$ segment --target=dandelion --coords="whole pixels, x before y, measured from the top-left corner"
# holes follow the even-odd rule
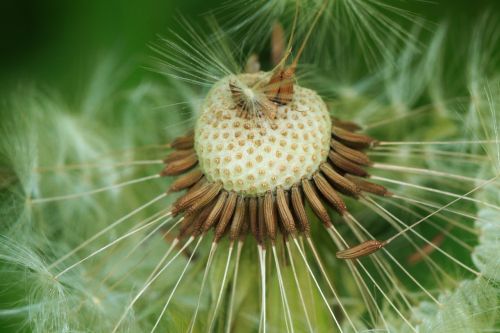
[[[471,38],[474,44],[463,75],[463,86],[448,85],[442,51],[448,42],[446,24],[439,27],[429,45],[417,46],[418,32],[409,33],[375,9],[390,10],[413,20],[409,13],[377,2],[309,1],[313,5],[272,0],[253,13],[245,6],[239,26],[228,19],[229,29],[209,17],[210,35],[182,21],[190,39],[174,31],[174,39],[157,41],[152,47],[159,59],[154,67],[169,77],[169,93],[159,84],[147,81],[125,92],[99,79],[115,71],[113,62],[105,62],[91,81],[89,92],[78,113],[54,97],[28,90],[10,97],[1,127],[1,195],[2,233],[0,251],[2,291],[0,315],[6,326],[28,331],[168,332],[355,332],[380,330],[390,332],[466,332],[493,331],[499,327],[498,305],[500,140],[498,131],[499,75],[489,48],[497,39],[491,18],[484,17]],[[377,64],[364,77],[330,72],[320,58],[308,66],[304,61],[320,51],[318,40],[338,39],[339,25],[329,34],[328,26],[339,15],[349,20],[357,36],[363,36],[364,55]],[[249,31],[242,47],[235,47],[230,37],[257,26],[254,36]],[[271,41],[270,56],[266,58],[261,40]]]

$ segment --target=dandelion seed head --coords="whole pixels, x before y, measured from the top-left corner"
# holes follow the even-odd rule
[[[477,332],[499,328],[498,301],[500,263],[498,173],[500,169],[498,126],[498,71],[485,65],[498,58],[481,50],[491,43],[480,26],[474,44],[463,42],[472,53],[464,59],[459,57],[461,48],[453,48],[454,56],[469,72],[447,79],[444,49],[450,29],[441,28],[426,49],[421,49],[419,28],[409,34],[384,14],[393,13],[413,23],[413,15],[378,1],[255,1],[228,2],[228,8],[241,7],[242,16],[232,11],[229,31],[222,31],[214,20],[211,34],[187,24],[153,47],[160,57],[160,71],[168,76],[170,87],[147,81],[128,91],[114,91],[119,81],[111,64],[99,67],[89,86],[89,95],[75,111],[59,100],[19,94],[10,121],[0,122],[0,214],[7,239],[0,236],[0,286],[17,290],[12,301],[0,302],[0,320],[8,316],[24,319],[23,328],[36,332],[96,331],[100,332],[223,331],[230,332]],[[290,34],[290,62],[300,57],[291,95],[281,94],[282,72],[276,89],[269,89],[277,71],[258,72],[270,69],[262,49],[275,22],[283,24],[283,43]],[[301,58],[296,51],[324,3],[326,7]],[[372,72],[364,72],[363,59],[374,65]],[[22,185],[22,196],[14,193],[16,182]],[[471,93],[457,95],[456,85]],[[292,16],[298,13],[297,28]]]
[[[267,119],[264,115],[242,116],[240,108],[233,100],[229,84],[235,78],[227,77],[217,82],[207,96],[195,129],[195,147],[202,170],[210,182],[222,182],[225,189],[248,195],[262,194],[279,186],[287,189],[304,177],[309,178],[327,158],[331,134],[331,120],[326,106],[322,99],[312,90],[295,85],[293,101],[289,104],[276,106],[275,119]],[[269,77],[269,73],[260,72],[255,74],[241,74],[236,78],[245,84],[246,96],[254,99],[255,103],[259,103],[257,95],[267,99],[255,86]]]

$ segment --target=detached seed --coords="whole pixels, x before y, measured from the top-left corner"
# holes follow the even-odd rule
[[[385,246],[386,242],[381,242],[377,240],[369,240],[357,245],[349,248],[345,250],[339,251],[336,253],[336,257],[340,259],[355,259],[372,254],[380,249]]]

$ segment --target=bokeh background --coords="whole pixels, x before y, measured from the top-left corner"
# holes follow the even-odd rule
[[[67,96],[75,95],[86,78],[89,70],[95,67],[102,57],[110,54],[124,62],[132,59],[134,63],[146,64],[148,56],[152,54],[147,45],[156,40],[158,34],[168,36],[168,30],[174,26],[180,14],[192,21],[202,20],[201,15],[223,5],[229,0],[45,0],[0,0],[0,88],[4,91],[21,83],[34,83],[38,86],[54,89]],[[447,19],[456,31],[465,31],[473,27],[479,14],[489,11],[500,18],[500,0],[475,0],[413,1],[393,0],[394,5],[412,11],[430,21],[437,22]],[[138,79],[151,73],[137,65],[132,78]]]
[[[76,101],[88,85],[89,76],[102,61],[111,57],[126,66],[128,70],[132,69],[132,74],[127,76],[130,84],[160,75],[147,69],[150,59],[153,53],[148,46],[160,36],[169,37],[169,29],[176,28],[176,20],[183,16],[194,22],[203,20],[202,16],[232,0],[37,0],[0,0],[0,103],[3,95],[17,88],[31,85],[57,93],[67,102]],[[500,20],[500,0],[452,0],[436,1],[390,0],[394,5],[410,11],[430,22],[448,21],[450,27],[449,31],[459,42],[461,34],[470,32],[478,21],[478,17],[486,12]],[[466,61],[455,56],[452,52],[446,52],[451,62]],[[8,112],[0,105],[0,112]],[[0,333],[4,331],[0,322]],[[13,322],[7,327],[15,327]],[[500,48],[499,44],[491,47]]]

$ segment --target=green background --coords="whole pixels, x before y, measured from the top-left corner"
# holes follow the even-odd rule
[[[0,87],[4,89],[21,83],[34,82],[43,87],[52,87],[64,94],[71,94],[79,89],[89,69],[94,68],[103,56],[111,53],[122,61],[132,60],[145,64],[152,53],[148,48],[148,44],[156,40],[158,34],[168,37],[168,30],[181,15],[192,21],[201,20],[201,15],[224,4],[228,0],[187,0],[183,1],[161,0],[55,0],[37,1],[1,0],[0,8]],[[445,19],[450,20],[458,28],[472,28],[478,15],[486,10],[497,16],[500,11],[500,0],[451,0],[431,2],[394,0],[389,2],[399,7],[411,10],[416,14],[434,22],[439,22]],[[139,67],[135,74],[136,78],[147,75],[147,71]]]
[[[202,20],[201,15],[222,5],[226,0],[192,0],[182,1],[160,0],[66,0],[30,1],[0,0],[0,94],[8,91],[26,83],[55,90],[67,100],[77,99],[88,79],[89,73],[109,55],[115,56],[120,62],[132,64],[134,70],[131,80],[140,80],[148,76],[159,76],[136,64],[146,65],[153,54],[148,45],[156,40],[158,35],[167,36],[179,17],[184,16],[190,21]],[[450,31],[459,37],[461,33],[472,30],[478,16],[489,10],[494,17],[500,17],[500,0],[473,1],[469,0],[449,0],[432,3],[424,1],[403,1],[393,0],[393,4],[409,10],[432,22],[450,21]],[[453,56],[453,52],[448,52],[449,57]]]

